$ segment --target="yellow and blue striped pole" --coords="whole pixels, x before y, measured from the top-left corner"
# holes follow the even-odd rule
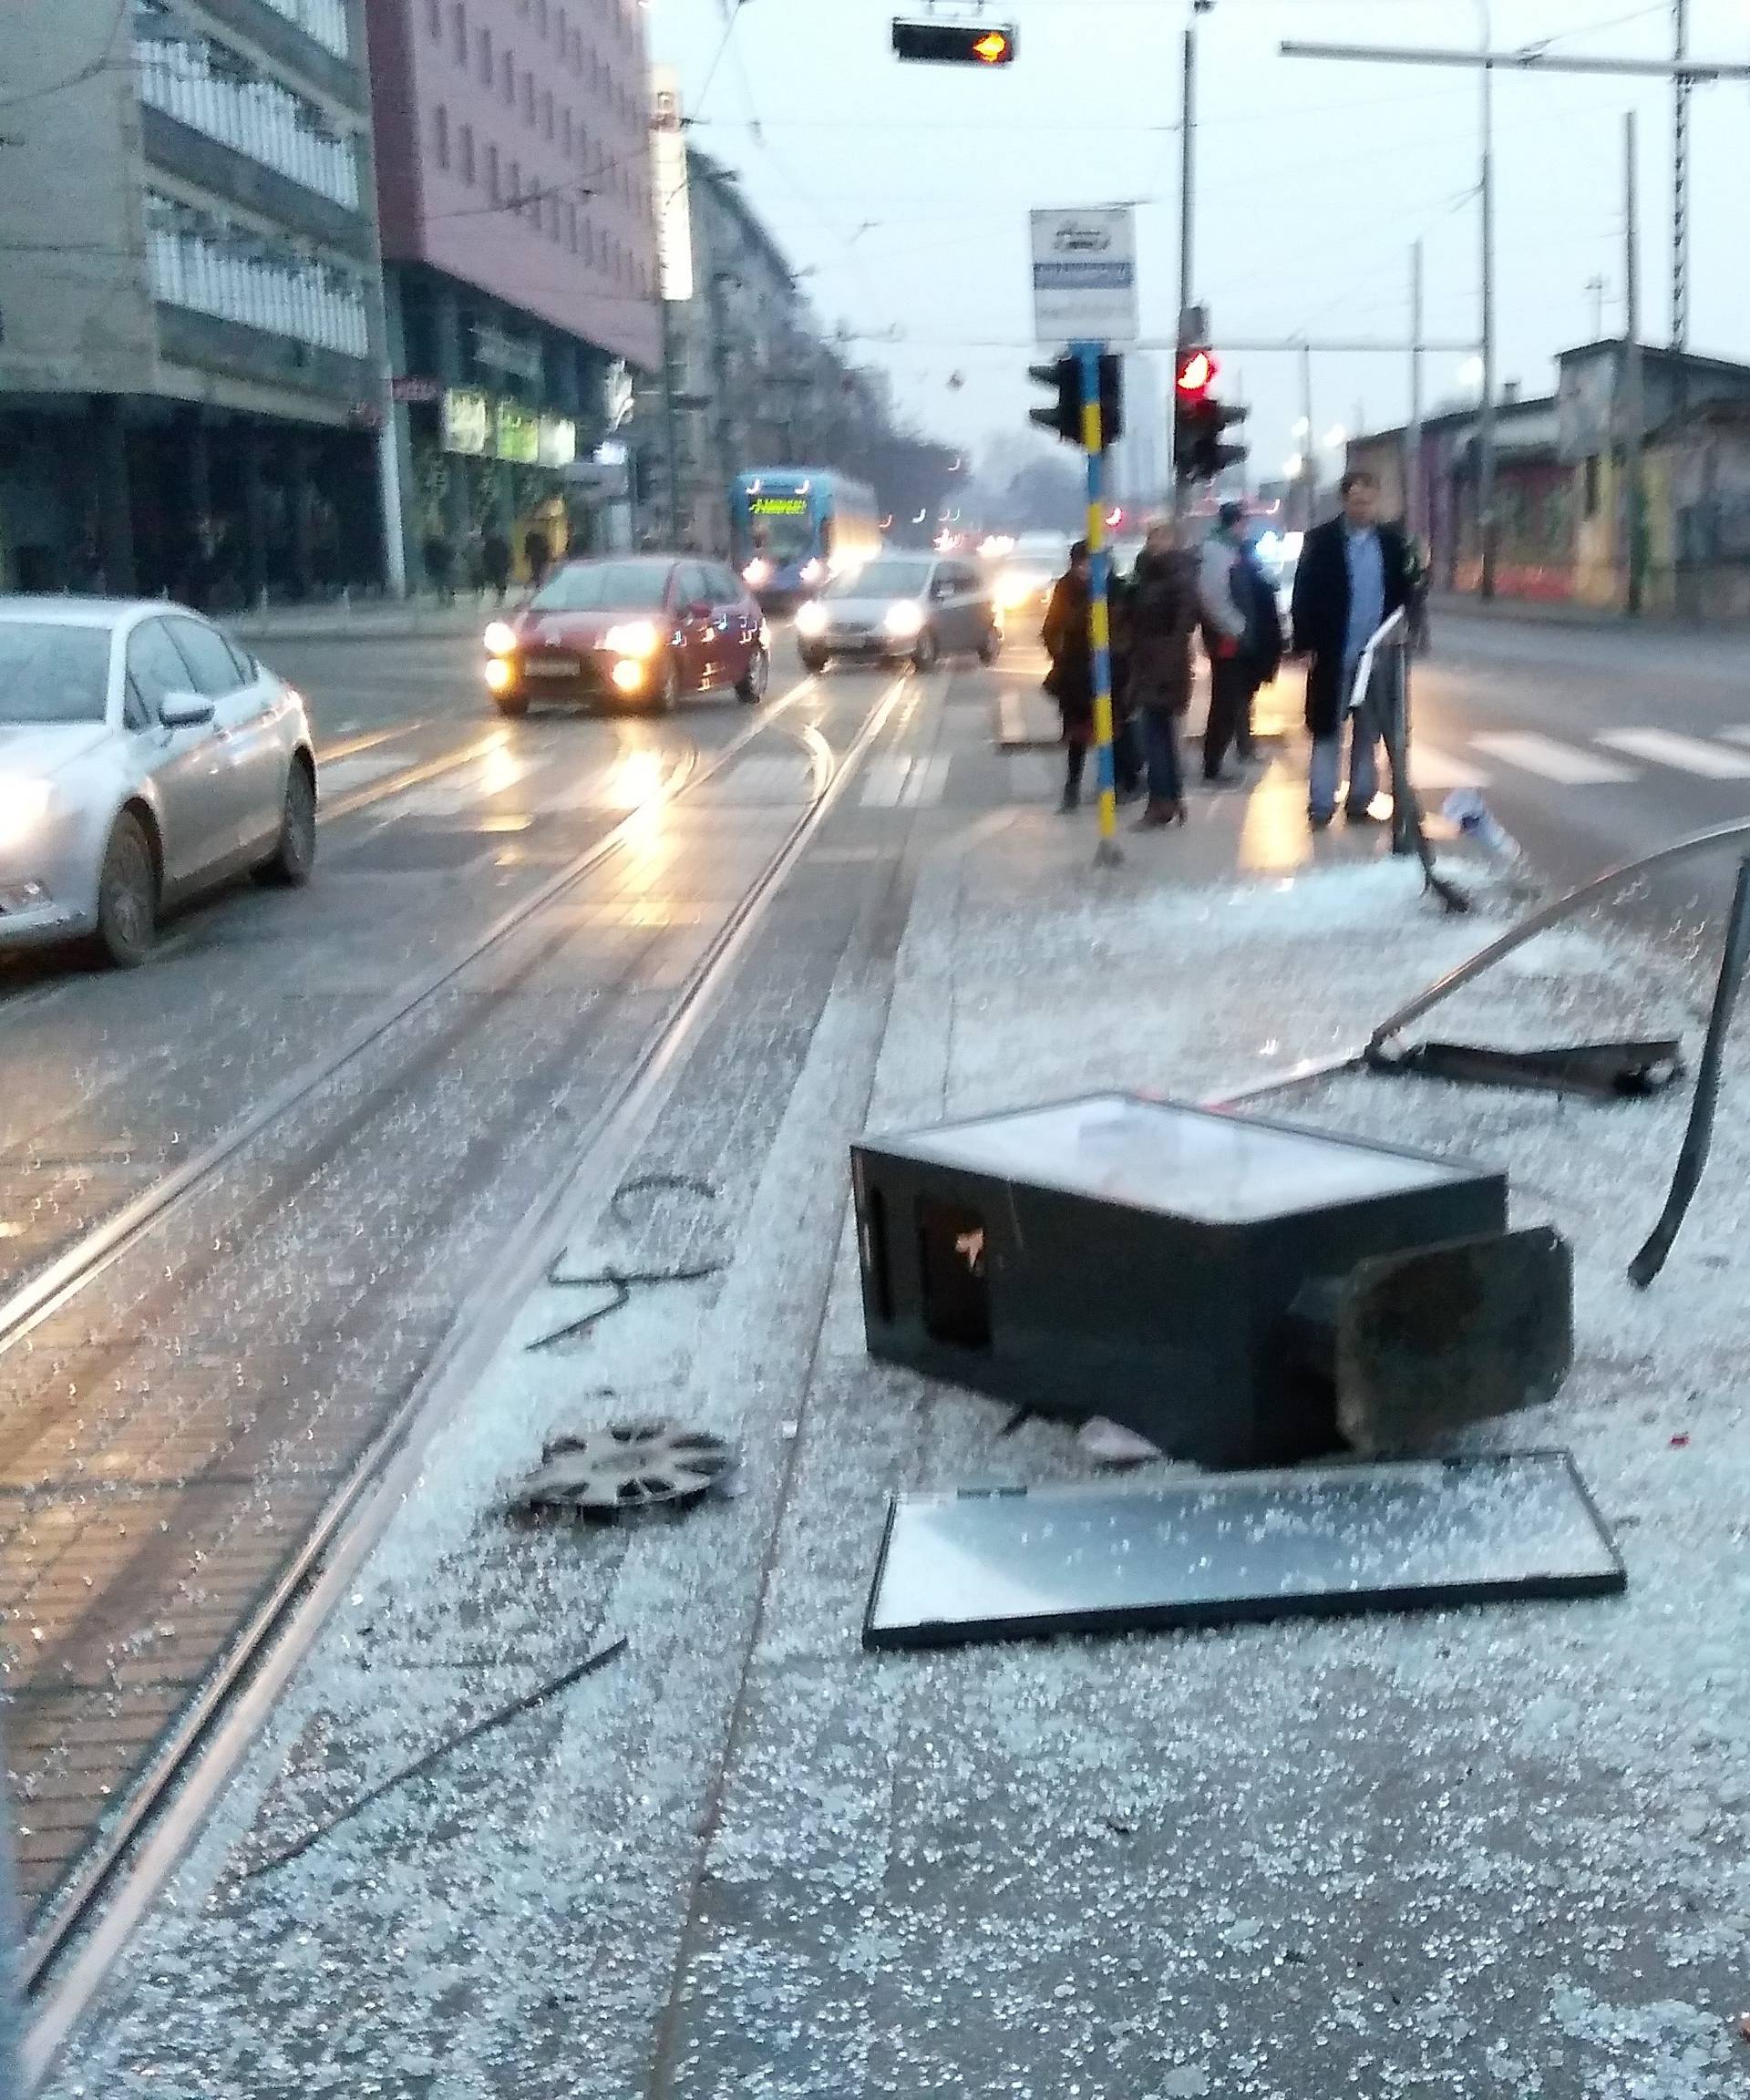
[[[1080,365],[1084,448],[1086,455],[1088,502],[1087,540],[1091,571],[1089,611],[1100,834],[1096,858],[1098,864],[1114,864],[1123,858],[1117,840],[1109,602],[1109,559],[1105,543],[1104,438],[1099,384],[1100,345],[1083,342],[1073,346]]]

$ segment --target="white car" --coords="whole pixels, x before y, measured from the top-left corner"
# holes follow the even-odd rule
[[[316,857],[316,777],[312,735],[301,695],[198,614],[170,602],[0,597],[0,947],[90,936],[108,962],[130,967],[147,960],[163,909],[242,871],[295,886],[308,880]]]

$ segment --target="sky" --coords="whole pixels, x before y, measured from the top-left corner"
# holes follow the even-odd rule
[[[855,354],[890,371],[900,404],[922,428],[975,450],[1021,429],[1035,400],[1028,228],[1030,208],[1137,202],[1144,335],[1171,340],[1178,299],[1179,49],[1190,0],[986,0],[982,18],[1017,26],[1017,62],[1004,72],[900,65],[888,49],[893,4],[875,0],[644,0],[654,59],[679,67],[695,141],[730,167],[800,272],[824,321],[850,330]],[[1215,346],[1308,335],[1408,342],[1411,243],[1425,242],[1426,338],[1473,344],[1479,328],[1478,76],[1467,71],[1284,58],[1284,36],[1411,46],[1474,43],[1487,0],[1217,0],[1199,16],[1195,292],[1210,311]],[[1533,395],[1552,386],[1554,353],[1597,334],[1601,278],[1603,334],[1621,332],[1624,276],[1623,111],[1639,110],[1642,339],[1671,338],[1673,96],[1668,83],[1623,77],[1500,75],[1496,84],[1498,375]],[[1698,88],[1692,101],[1691,347],[1750,358],[1750,84]],[[1498,47],[1553,38],[1552,52],[1670,57],[1673,0],[1491,0]],[[1316,436],[1402,422],[1410,406],[1410,357],[1321,351],[1312,364]],[[1224,356],[1223,390],[1250,403],[1253,476],[1276,479],[1298,447],[1302,386],[1297,357],[1246,349]],[[1690,0],[1693,55],[1750,63],[1750,0]],[[1462,394],[1466,351],[1428,352],[1423,383],[1429,404]]]

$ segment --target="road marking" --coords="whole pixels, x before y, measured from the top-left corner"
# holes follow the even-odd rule
[[[916,808],[939,805],[945,788],[950,754],[927,758],[889,756],[870,763],[860,799],[861,807],[874,808]]]
[[[1652,727],[1630,728],[1601,732],[1597,741],[1628,755],[1702,777],[1719,779],[1750,778],[1750,757],[1702,739]]]
[[[329,761],[320,766],[321,787],[324,794],[338,794],[403,769],[403,761],[397,757],[361,756]]]
[[[1737,744],[1750,745],[1750,726],[1735,726],[1720,729],[1717,734],[1722,739]]]
[[[1413,786],[1430,792],[1463,788],[1480,788],[1488,785],[1488,776],[1478,767],[1414,735],[1410,753],[1410,772]]]
[[[742,758],[717,780],[700,790],[705,798],[717,802],[764,805],[808,799],[812,769],[805,754],[798,752],[785,757]]]
[[[1480,733],[1472,738],[1474,747],[1493,757],[1557,783],[1572,786],[1626,784],[1639,777],[1636,772],[1590,752],[1532,732]]]

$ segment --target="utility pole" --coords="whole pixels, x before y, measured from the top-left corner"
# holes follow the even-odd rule
[[[1302,459],[1302,530],[1311,530],[1314,521],[1312,515],[1317,486],[1316,439],[1313,420],[1312,348],[1310,342],[1303,342],[1301,346],[1302,414],[1306,427]]]
[[[1482,135],[1480,180],[1481,253],[1481,357],[1483,368],[1478,463],[1479,596],[1486,601],[1493,599],[1496,589],[1497,399],[1495,305],[1495,201],[1493,133],[1493,67],[1486,63],[1482,68],[1480,117]],[[1483,46],[1486,53],[1491,40],[1488,0],[1482,0]]]
[[[1176,348],[1186,347],[1189,317],[1195,302],[1194,285],[1196,36],[1194,15],[1184,29],[1182,53],[1181,169],[1179,286],[1179,319],[1176,330]],[[1189,492],[1175,469],[1172,476],[1172,509],[1175,518],[1184,517]],[[1178,460],[1178,388],[1173,391],[1173,417],[1169,435],[1169,459]]]
[[[659,297],[662,324],[663,388],[668,491],[666,507],[669,543],[678,547],[681,540],[679,445],[678,418],[674,367],[674,335],[671,302],[664,290]]]
[[[1423,355],[1421,344],[1424,323],[1424,243],[1419,238],[1412,246],[1410,300],[1411,325],[1410,379],[1410,418],[1407,430],[1405,468],[1405,513],[1407,529],[1413,537],[1422,538],[1426,533],[1423,475]]]
[[[1627,541],[1627,580],[1626,610],[1631,616],[1639,616],[1643,609],[1646,546],[1642,479],[1642,452],[1644,438],[1644,372],[1640,334],[1637,117],[1632,109],[1624,118],[1625,316],[1625,363],[1623,412],[1624,515]]]
[[[1687,350],[1689,335],[1689,244],[1690,106],[1693,84],[1682,70],[1689,57],[1689,0],[1673,0],[1674,63],[1673,84],[1673,145],[1672,333],[1672,346],[1680,353]]]
[[[1593,324],[1590,338],[1593,343],[1602,339],[1603,333],[1603,310],[1607,283],[1601,273],[1596,273],[1587,280],[1585,289],[1591,298]]]

